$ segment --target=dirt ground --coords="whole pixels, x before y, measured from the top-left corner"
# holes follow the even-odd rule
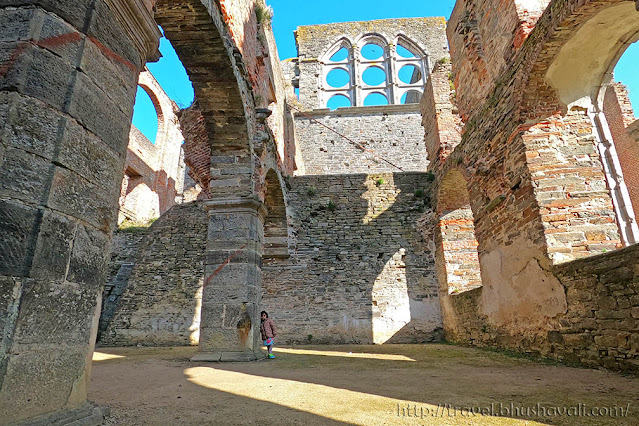
[[[493,352],[443,345],[386,345],[382,346],[313,346],[276,348],[276,359],[249,363],[193,363],[188,360],[197,348],[97,348],[88,398],[112,409],[108,424],[115,425],[301,425],[355,424],[360,425],[511,425],[555,424],[560,425],[639,425],[639,378],[625,377],[611,372],[542,364]]]

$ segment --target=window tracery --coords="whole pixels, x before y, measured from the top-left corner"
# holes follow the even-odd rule
[[[354,44],[346,38],[341,39],[328,50],[322,61],[322,69],[320,87],[320,107],[334,109],[341,107],[418,103],[421,96],[429,69],[428,56],[414,43],[401,34],[390,45],[383,36],[376,34],[368,34],[363,36]]]

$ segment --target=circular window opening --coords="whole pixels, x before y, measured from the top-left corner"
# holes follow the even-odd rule
[[[132,123],[151,143],[155,144],[158,130],[158,116],[156,108],[148,93],[139,85],[137,89]]]
[[[347,97],[343,95],[336,95],[332,97],[331,97],[329,101],[327,103],[327,108],[334,110],[338,108],[345,107],[349,107],[352,105],[350,99]]]
[[[383,48],[377,44],[369,43],[361,48],[361,53],[364,58],[370,60],[375,60],[381,58],[384,52]]]
[[[400,100],[401,104],[412,104],[419,103],[422,95],[419,91],[413,90],[412,90],[403,94]]]
[[[364,102],[364,106],[388,105],[388,101],[387,97],[380,93],[372,93],[365,98]]]
[[[369,67],[362,73],[362,78],[365,84],[372,86],[377,86],[383,84],[386,80],[386,74],[384,70],[378,67]]]
[[[402,57],[405,58],[414,58],[417,56],[414,54],[408,49],[399,43],[396,48],[397,54]]]
[[[350,75],[345,69],[337,68],[339,69],[334,69],[329,72],[326,77],[326,81],[330,87],[338,88],[346,86],[350,81]]]
[[[400,69],[398,74],[400,81],[406,84],[413,84],[419,82],[422,78],[422,74],[421,70],[417,67],[413,65],[406,65]]]
[[[330,57],[330,61],[337,62],[343,61],[348,58],[348,51],[349,50],[344,47],[342,47],[335,53]]]

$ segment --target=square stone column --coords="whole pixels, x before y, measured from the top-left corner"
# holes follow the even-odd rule
[[[264,357],[260,349],[260,325],[259,304],[261,296],[261,272],[266,208],[262,202],[253,198],[238,198],[232,199],[211,200],[206,203],[209,220],[207,248],[207,262],[205,270],[205,281],[202,300],[199,352],[192,360],[196,361],[251,361]]]

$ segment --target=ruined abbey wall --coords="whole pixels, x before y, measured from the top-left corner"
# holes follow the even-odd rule
[[[507,2],[498,11],[490,1],[459,1],[447,28],[451,51],[455,103],[464,127],[450,150],[444,140],[426,132],[430,159],[437,152],[438,162],[431,162],[431,169],[436,175],[435,203],[438,213],[446,213],[454,192],[444,184],[455,175],[467,187],[468,196],[452,209],[472,215],[481,282],[466,291],[454,291],[456,284],[447,274],[458,265],[449,263],[445,216],[440,217],[439,230],[435,233],[441,305],[446,339],[466,344],[503,347],[591,365],[604,365],[615,369],[636,370],[636,298],[634,245],[619,251],[620,247],[634,243],[634,221],[626,207],[630,202],[616,160],[615,146],[605,145],[622,127],[614,121],[627,113],[612,113],[612,102],[599,103],[598,91],[622,44],[617,38],[636,27],[635,5],[630,2],[550,2],[524,1]],[[600,42],[601,24],[615,29],[596,50],[583,48]],[[433,107],[423,105],[426,119],[441,123]],[[494,28],[505,28],[512,37],[490,38]],[[614,123],[610,129],[601,114]]]
[[[295,126],[298,142],[305,165],[306,174],[337,174],[386,172],[399,171],[398,167],[405,171],[425,171],[428,164],[424,151],[424,132],[417,104],[387,106],[342,108],[335,111],[324,109],[296,115]]]
[[[151,142],[133,124],[129,133],[129,142],[124,169],[124,176],[120,192],[118,224],[127,219],[133,222],[143,223],[158,217],[175,204],[181,202],[184,185],[185,166],[182,148],[183,139],[177,116],[179,108],[167,95],[149,71],[145,71],[140,74],[138,86],[148,94],[155,108],[158,126],[155,142]]]
[[[280,328],[279,341],[287,343],[400,343],[438,341],[441,337],[441,321],[430,231],[433,225],[429,198],[430,184],[424,173],[381,173],[377,174],[355,174],[289,177],[288,205],[292,238],[289,258],[265,260],[264,267],[262,306],[275,320]]]
[[[116,233],[111,264],[103,296],[103,307],[99,326],[98,344],[105,346],[151,345],[156,346],[197,344],[199,336],[200,313],[206,248],[207,218],[202,202],[197,201],[174,206],[148,228],[136,229]]]

